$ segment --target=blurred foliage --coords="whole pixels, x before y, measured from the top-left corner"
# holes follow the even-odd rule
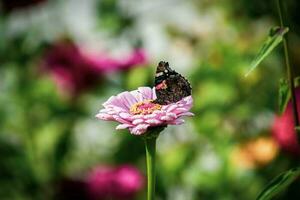
[[[261,63],[261,67],[252,72],[247,78],[244,77],[267,34],[270,27],[277,25],[276,11],[273,7],[274,1],[234,1],[230,0],[214,1],[209,0],[195,1],[124,1],[107,0],[75,1],[50,1],[15,11],[1,12],[0,23],[0,184],[0,199],[67,199],[60,187],[69,180],[83,180],[91,168],[98,165],[131,163],[145,172],[145,155],[143,141],[123,131],[115,133],[115,123],[110,123],[97,121],[94,116],[107,98],[124,90],[131,90],[141,86],[153,86],[155,67],[159,60],[168,60],[172,67],[189,79],[193,88],[194,108],[195,117],[187,120],[185,125],[178,127],[168,127],[158,140],[158,167],[157,199],[183,200],[196,200],[205,199],[227,200],[236,199],[253,200],[270,180],[279,173],[297,165],[297,159],[271,149],[274,154],[266,163],[260,164],[251,161],[270,157],[269,151],[264,150],[265,144],[256,146],[255,141],[263,137],[272,140],[270,128],[273,121],[273,115],[277,113],[279,79],[284,77],[285,70],[282,64],[282,56],[278,48]],[[90,49],[119,55],[137,46],[143,48],[149,55],[149,64],[119,72],[110,74],[94,88],[72,98],[68,97],[65,91],[58,90],[55,80],[50,72],[44,71],[41,64],[49,45],[66,36],[84,50]],[[299,2],[290,0],[286,2],[289,8],[291,55],[293,66],[300,64],[299,55]],[[296,194],[300,184],[297,180],[280,198],[285,199],[297,199]],[[136,199],[144,199],[145,189]],[[238,164],[232,160],[239,160]]]
[[[276,27],[271,29],[269,34],[268,38],[261,48],[258,54],[252,62],[251,67],[245,76],[248,76],[260,63],[261,62],[271,53],[273,49],[279,45],[283,40],[284,36],[288,31],[288,28],[282,28]]]
[[[295,168],[281,174],[277,177],[272,180],[257,198],[259,200],[266,200],[274,198],[277,195],[283,191],[292,183],[299,177],[299,169],[297,168]]]

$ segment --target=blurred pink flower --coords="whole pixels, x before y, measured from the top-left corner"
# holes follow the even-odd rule
[[[156,97],[155,90],[148,87],[141,87],[136,90],[129,92],[128,91],[120,93],[119,95],[110,97],[103,105],[104,109],[100,110],[96,117],[103,120],[114,121],[122,123],[115,128],[118,129],[124,129],[128,128],[132,134],[139,135],[144,134],[147,130],[148,127],[162,126],[169,125],[178,125],[184,123],[183,116],[193,116],[193,113],[189,112],[192,106],[193,100],[191,96],[186,97],[179,101],[178,102],[166,105],[160,105],[152,102]]]
[[[295,155],[299,155],[300,153],[300,147],[298,143],[297,138],[296,132],[294,129],[294,121],[292,104],[291,100],[290,100],[284,112],[281,116],[276,116],[274,122],[272,129],[273,135],[274,137],[282,148],[284,150],[290,153]],[[298,113],[300,113],[300,88],[296,88],[296,95],[298,106],[297,111],[298,109]]]
[[[107,55],[88,54],[85,55],[90,58],[93,62],[95,62],[96,69],[97,69],[103,72],[111,72],[123,70],[127,70],[135,66],[139,65],[143,65],[147,63],[146,52],[142,49],[136,49],[129,55],[128,56],[121,59],[117,59],[109,57]]]
[[[7,12],[11,12],[11,11],[19,9],[33,6],[42,2],[47,1],[45,0],[2,0],[2,6],[4,11]]]
[[[87,190],[89,195],[92,199],[99,200],[107,200],[105,199],[114,200],[124,200],[133,199],[139,191],[143,188],[144,184],[144,177],[139,170],[132,166],[128,165],[123,165],[115,168],[108,166],[101,166],[97,167],[90,172],[87,177]]]
[[[144,50],[138,49],[133,52],[128,56],[120,59],[115,59],[103,54],[98,56],[94,55],[88,54],[80,49],[73,43],[69,41],[60,41],[52,46],[46,53],[43,62],[46,69],[48,71],[51,73],[56,83],[63,93],[67,93],[71,95],[71,96],[75,96],[88,89],[96,85],[101,78],[108,73],[122,70],[126,70],[138,65],[146,64],[146,56]]]

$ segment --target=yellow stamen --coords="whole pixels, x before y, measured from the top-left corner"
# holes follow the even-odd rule
[[[152,104],[153,100],[144,100],[146,101],[139,102],[131,106],[130,111],[130,113],[135,114],[133,115],[140,114],[144,114],[142,115],[149,114],[153,113],[153,111],[158,110],[160,110],[162,106],[158,104],[153,103]]]

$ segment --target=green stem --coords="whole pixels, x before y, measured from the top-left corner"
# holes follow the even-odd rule
[[[156,141],[157,137],[152,137],[150,138],[146,138],[144,139],[145,143],[146,154],[147,166],[147,184],[148,182],[147,189],[147,200],[154,200],[155,198],[155,179],[156,175],[155,170],[155,166],[156,148]]]
[[[291,96],[293,111],[295,127],[298,127],[299,125],[299,120],[297,107],[297,103],[295,91],[295,85],[294,83],[295,73],[292,66],[290,64],[288,50],[288,45],[287,36],[283,36],[283,45],[284,49],[285,63],[287,70],[288,78],[290,86]],[[277,0],[277,5],[279,16],[280,22],[280,26],[283,27],[284,27],[284,16],[285,11],[284,6],[282,0]],[[300,136],[298,133],[298,140],[300,143]]]

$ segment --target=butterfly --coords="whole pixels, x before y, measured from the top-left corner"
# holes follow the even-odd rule
[[[154,104],[155,103],[162,105],[166,105],[172,103],[178,102],[179,101],[185,97],[191,95],[192,89],[190,84],[187,79],[183,77],[183,76],[172,69],[169,66],[168,62],[165,62],[161,61],[158,65],[156,70],[155,81],[155,88],[157,99],[154,100]]]

